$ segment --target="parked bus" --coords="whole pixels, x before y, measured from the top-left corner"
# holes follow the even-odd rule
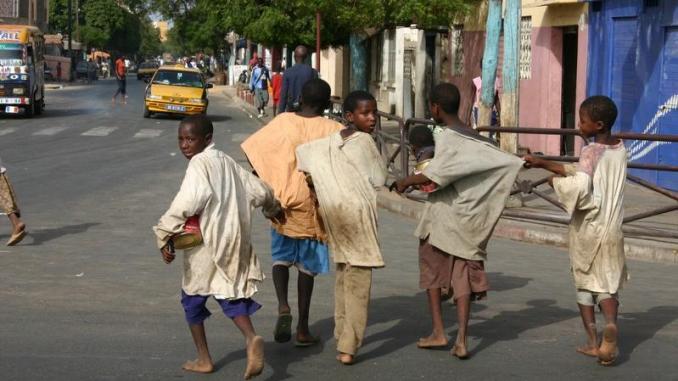
[[[0,24],[0,112],[12,114],[23,114],[29,117],[41,113],[44,107],[44,41],[42,32],[36,27],[25,25],[8,25]]]

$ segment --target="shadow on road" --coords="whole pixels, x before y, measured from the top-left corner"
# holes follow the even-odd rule
[[[48,104],[41,117],[57,118],[64,117],[69,117],[82,115],[89,114],[94,114],[102,110],[98,108],[50,108]]]
[[[179,121],[185,118],[185,115],[169,113],[158,113],[154,112],[151,118],[154,119],[175,120]],[[213,122],[220,122],[227,121],[233,119],[229,116],[225,115],[212,115],[208,113],[206,116]]]
[[[659,330],[678,319],[678,306],[659,306],[651,308],[645,312],[631,313],[622,313],[618,322],[620,331],[619,345],[620,353],[615,365],[620,365],[630,360],[632,354],[635,349],[644,342],[654,337]]]
[[[57,228],[31,230],[29,227],[28,237],[34,239],[29,243],[21,243],[25,246],[39,246],[46,242],[68,235],[76,235],[85,232],[91,228],[101,224],[99,223],[82,223],[84,224],[70,225]]]

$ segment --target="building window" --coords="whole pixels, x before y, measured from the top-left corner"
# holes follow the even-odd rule
[[[387,78],[389,83],[391,84],[395,82],[396,58],[396,49],[395,34],[395,30],[391,30],[388,34],[388,74]]]
[[[519,73],[520,79],[531,79],[531,44],[532,22],[531,17],[521,17],[520,42],[520,64]]]
[[[463,38],[463,25],[454,25],[451,29],[450,40],[451,44],[451,48],[452,76],[459,76],[463,75],[464,69],[464,61]]]
[[[0,1],[0,17],[13,18],[17,18],[19,15],[19,0],[10,0],[8,1]]]

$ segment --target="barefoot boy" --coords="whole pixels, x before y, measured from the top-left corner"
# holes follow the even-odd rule
[[[319,211],[327,233],[329,249],[336,264],[335,303],[335,337],[337,341],[337,360],[344,364],[352,364],[357,350],[361,345],[367,322],[373,268],[383,267],[384,263],[379,248],[377,229],[377,195],[375,189],[384,185],[387,171],[371,136],[377,121],[377,106],[374,97],[366,91],[354,91],[348,95],[344,103],[345,118],[350,124],[348,128],[324,138],[297,147],[297,161],[299,170],[309,174],[319,203]]]
[[[622,141],[611,136],[611,129],[617,117],[617,109],[612,100],[604,96],[594,96],[587,99],[581,104],[579,112],[580,119],[579,126],[581,133],[588,139],[593,138],[593,142],[582,149],[578,166],[564,165],[542,159],[536,156],[528,155],[524,158],[527,166],[547,169],[561,176],[552,179],[552,184],[557,195],[571,216],[569,236],[569,251],[571,262],[571,269],[577,291],[577,301],[588,340],[586,345],[576,350],[581,353],[598,358],[601,364],[608,365],[615,361],[617,353],[617,333],[618,291],[627,279],[622,229],[623,211],[622,205],[627,163],[627,153]],[[606,323],[601,344],[598,345],[594,308],[596,303],[602,310]]]
[[[457,338],[451,353],[459,358],[466,358],[468,354],[466,338],[471,301],[484,298],[489,287],[484,269],[487,244],[508,198],[513,183],[523,163],[520,159],[496,148],[490,140],[482,137],[473,130],[464,126],[457,116],[459,105],[459,92],[453,84],[443,83],[434,87],[430,97],[430,110],[435,122],[445,124],[448,128],[435,135],[435,154],[429,165],[421,173],[400,180],[395,184],[400,193],[410,186],[424,184],[432,180],[438,189],[430,194],[415,234],[419,239],[420,287],[427,290],[429,307],[432,317],[433,331],[430,336],[420,339],[417,344],[420,348],[444,347],[448,344],[442,320],[441,307],[441,289],[450,287],[457,308],[458,326]]]
[[[190,116],[181,122],[178,133],[180,151],[190,161],[181,187],[169,209],[160,219],[154,229],[164,261],[169,264],[175,259],[172,237],[182,232],[187,219],[198,214],[204,243],[184,251],[184,270],[181,301],[198,354],[197,360],[185,362],[183,369],[206,374],[213,371],[213,363],[208,349],[203,321],[211,315],[204,305],[211,295],[219,303],[225,315],[231,318],[246,339],[247,351],[247,367],[244,375],[246,380],[261,373],[264,363],[263,339],[256,334],[250,318],[261,306],[252,299],[263,276],[258,259],[253,253],[250,238],[252,207],[263,207],[264,214],[269,218],[282,215],[282,211],[271,190],[267,185],[237,164],[228,156],[215,148],[212,142],[213,125],[205,116]]]
[[[20,218],[20,212],[16,200],[15,194],[9,179],[6,174],[6,169],[2,166],[2,162],[0,159],[0,210],[7,215],[13,227],[12,233],[6,244],[8,246],[13,246],[21,242],[26,235],[26,227]]]
[[[310,333],[308,325],[311,298],[316,274],[329,273],[329,258],[327,246],[322,242],[324,231],[317,217],[317,210],[303,173],[297,170],[295,150],[300,145],[329,135],[344,128],[341,124],[323,117],[323,111],[329,107],[331,90],[328,84],[320,79],[312,79],[303,86],[301,110],[296,112],[286,112],[279,115],[243,143],[242,148],[259,177],[274,189],[275,194],[285,210],[285,223],[273,223],[272,234],[273,279],[279,304],[279,314],[274,333],[274,337],[277,342],[288,342],[291,338],[291,324],[292,320],[288,298],[289,267],[294,265],[299,271],[297,284],[299,317],[294,345],[302,347],[313,345],[319,340]]]

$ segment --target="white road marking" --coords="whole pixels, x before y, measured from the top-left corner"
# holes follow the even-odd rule
[[[118,127],[105,127],[101,126],[103,127],[96,127],[89,130],[81,134],[83,136],[97,136],[101,137],[103,136],[107,136],[113,132],[114,131],[118,129]]]
[[[0,136],[7,135],[16,131],[16,128],[8,128],[0,130]]]
[[[236,134],[232,134],[231,141],[235,143],[241,143],[245,141],[250,135],[251,134],[241,133],[234,133]]]
[[[133,136],[136,138],[147,138],[158,137],[162,134],[163,130],[159,129],[141,129]]]
[[[46,136],[52,136],[57,134],[67,129],[67,127],[50,127],[35,132],[33,135]]]

